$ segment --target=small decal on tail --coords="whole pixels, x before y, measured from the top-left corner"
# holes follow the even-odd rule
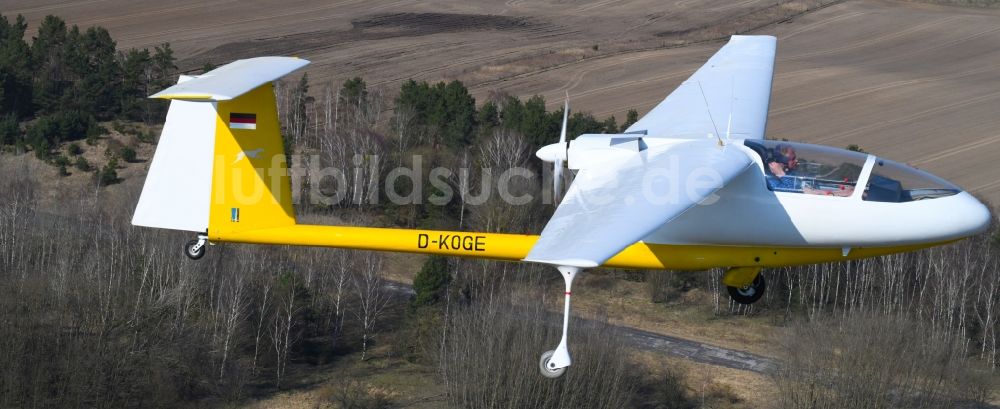
[[[242,151],[237,154],[236,158],[233,162],[233,165],[237,163],[241,160],[248,157],[249,158],[254,159],[258,158],[261,153],[265,150],[262,148],[252,150],[246,151]]]
[[[236,223],[240,222],[239,221],[239,208],[231,208],[231,222]]]
[[[231,129],[241,129],[256,130],[256,114],[252,113],[230,113],[230,119],[229,123]]]

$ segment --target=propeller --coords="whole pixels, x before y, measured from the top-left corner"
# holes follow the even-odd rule
[[[554,144],[547,145],[541,148],[536,152],[536,156],[540,159],[554,164],[553,181],[553,193],[554,203],[558,204],[560,200],[562,192],[563,172],[564,164],[567,159],[568,144],[566,141],[568,122],[569,104],[567,91],[567,95],[564,106],[564,112],[559,142]]]

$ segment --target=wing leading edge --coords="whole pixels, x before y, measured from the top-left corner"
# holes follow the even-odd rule
[[[555,265],[586,268],[599,266],[613,256],[693,206],[710,198],[712,194],[749,167],[753,161],[739,149],[718,146],[714,141],[684,141],[679,143],[653,147],[626,157],[616,157],[605,164],[581,170],[553,216],[543,230],[539,239],[524,260]]]
[[[714,138],[717,134],[725,138],[732,134],[733,139],[764,139],[773,73],[776,44],[775,36],[732,36],[729,42],[724,46],[664,100],[643,117],[628,128],[626,132],[635,133],[645,131],[649,137],[697,139]]]

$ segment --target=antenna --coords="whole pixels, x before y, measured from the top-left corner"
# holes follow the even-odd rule
[[[727,130],[726,137],[727,140],[731,140],[731,134],[733,114],[734,110],[735,92],[735,75],[731,79],[731,87],[730,108],[728,116]]]
[[[724,146],[726,145],[721,136],[719,132],[713,116],[712,115],[711,109],[708,103],[706,95],[699,81],[697,83],[703,97],[705,104],[706,109],[708,112],[709,117],[715,131],[715,135],[717,138],[720,146]]]

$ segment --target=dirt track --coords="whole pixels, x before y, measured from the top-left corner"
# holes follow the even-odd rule
[[[46,14],[59,14],[73,24],[107,26],[122,47],[147,47],[171,41],[184,69],[259,54],[294,54],[313,60],[309,73],[314,84],[361,75],[371,84],[393,88],[406,78],[434,80],[456,78],[465,80],[480,99],[496,88],[520,95],[543,94],[554,108],[568,89],[574,109],[623,118],[625,109],[649,110],[722,44],[717,42],[667,49],[679,41],[710,35],[716,25],[748,29],[780,12],[793,13],[817,2],[789,2],[776,10],[770,1],[706,1],[604,0],[556,2],[534,0],[486,1],[345,0],[159,1],[94,0],[75,2],[60,0],[2,0],[0,8],[8,16],[22,12],[34,25]],[[857,144],[870,151],[928,169],[1000,204],[1000,119],[1000,76],[995,74],[1000,60],[1000,11],[861,0],[829,6],[752,32],[779,36],[779,48],[768,136],[839,146]]]

